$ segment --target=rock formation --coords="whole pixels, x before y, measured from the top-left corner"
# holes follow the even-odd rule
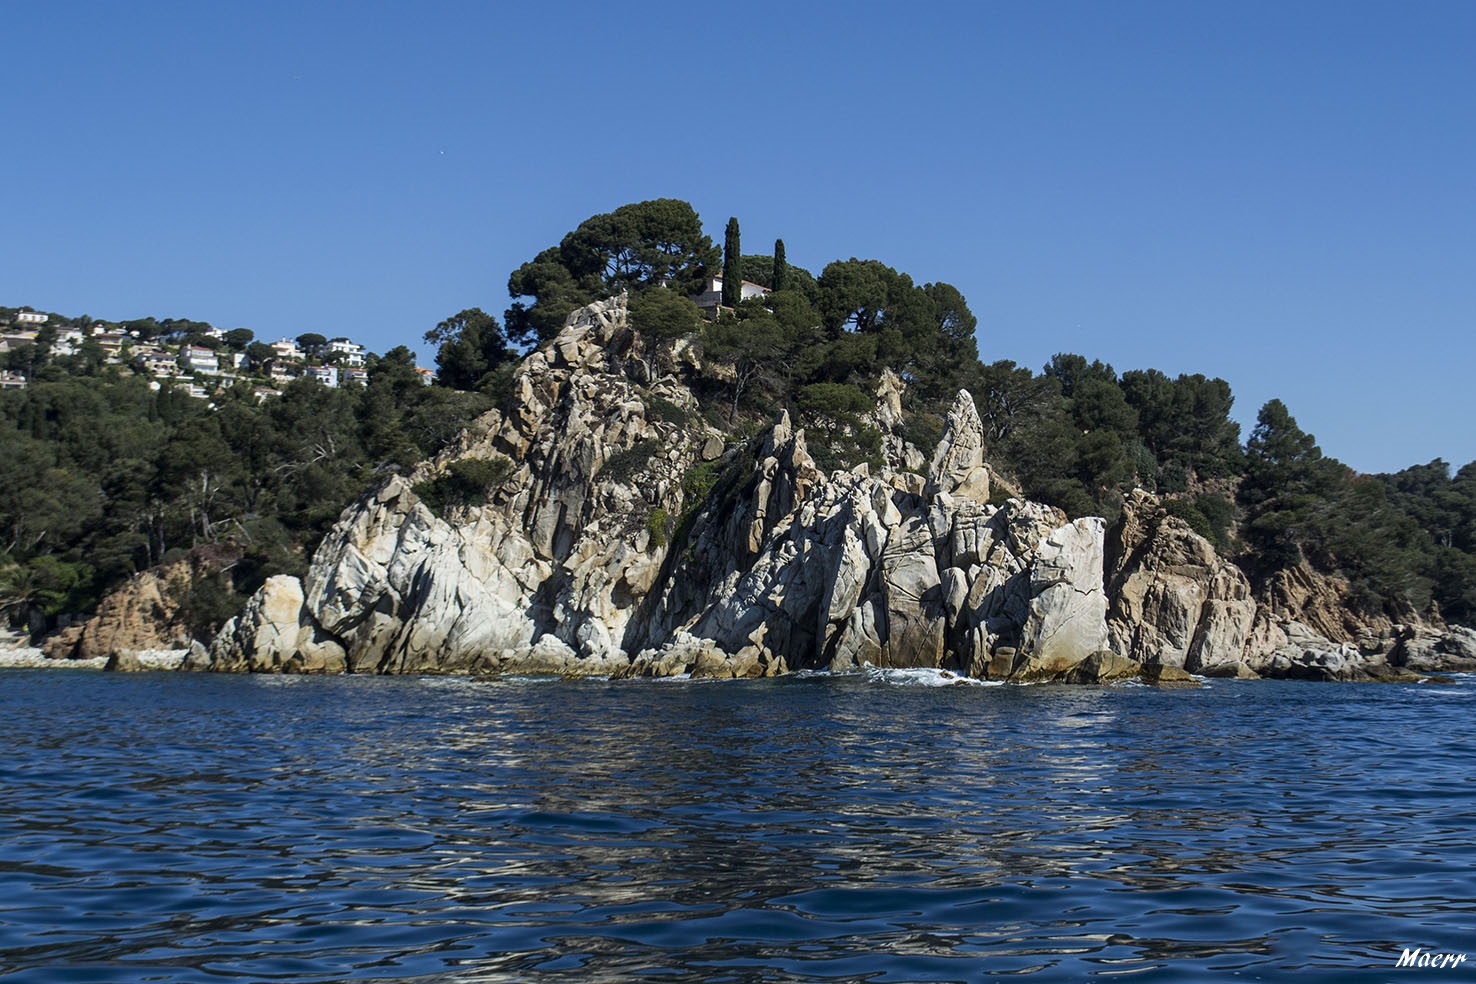
[[[186,559],[165,567],[147,570],[136,574],[118,590],[103,599],[93,617],[56,633],[45,641],[42,649],[50,659],[89,659],[106,658],[120,651],[181,649],[190,646],[191,638],[183,620],[181,600],[193,578],[202,576],[211,565]]]
[[[1476,657],[1476,634],[1453,635],[1396,625],[1354,641],[1315,582],[1289,581],[1275,599],[1255,599],[1244,575],[1147,492],[1133,493],[1111,530],[1100,518],[1071,521],[1057,509],[1015,498],[993,502],[982,427],[971,395],[959,392],[931,458],[901,438],[901,382],[885,373],[870,423],[882,431],[885,466],[822,474],[807,451],[805,434],[783,412],[768,431],[740,446],[702,420],[692,393],[674,376],[661,376],[626,322],[623,297],[577,311],[560,334],[518,365],[511,410],[488,412],[453,448],[407,477],[392,477],[348,510],[321,545],[305,578],[273,577],[189,668],[260,672],[527,673],[752,677],[810,668],[933,667],[990,679],[1103,682],[1135,675],[1165,685],[1195,682],[1189,673],[1389,679]],[[481,503],[434,513],[417,492],[464,457],[499,461],[505,477]],[[701,354],[687,347],[679,359],[694,364]]]

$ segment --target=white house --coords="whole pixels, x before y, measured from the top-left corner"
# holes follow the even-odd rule
[[[287,360],[301,360],[304,356],[294,340],[283,338],[275,342],[269,344],[276,358]]]
[[[60,356],[71,356],[76,354],[83,341],[83,334],[79,329],[67,328],[59,331],[52,349],[52,354]]]
[[[723,281],[721,277],[713,277],[708,280],[707,289],[702,293],[691,298],[709,319],[715,319],[717,311],[721,305],[723,288]],[[767,296],[770,292],[766,287],[745,280],[740,283],[740,300],[744,301]]]
[[[16,324],[26,325],[31,324],[38,325],[46,323],[49,319],[49,315],[40,312],[28,311],[17,312],[15,319]]]
[[[365,362],[364,347],[360,344],[356,343],[345,337],[339,337],[329,341],[329,355],[340,355],[342,364],[351,367],[361,367]]]
[[[306,371],[306,375],[317,382],[330,388],[336,388],[338,384],[338,368],[333,366],[309,366]]]
[[[187,369],[205,373],[216,373],[220,370],[218,358],[214,350],[208,348],[192,346],[183,346],[179,351]]]
[[[18,372],[0,371],[0,390],[24,390],[27,386],[27,380],[25,376]]]

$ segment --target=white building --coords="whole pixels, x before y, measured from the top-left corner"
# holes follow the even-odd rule
[[[80,348],[84,339],[83,333],[79,329],[67,328],[59,331],[52,349],[52,355],[69,356],[75,355]]]
[[[306,371],[308,377],[330,388],[336,388],[338,384],[338,368],[333,366],[309,366]]]
[[[48,315],[44,313],[31,311],[24,311],[16,313],[15,322],[22,325],[27,325],[31,324],[38,325],[46,323],[49,319]]]
[[[707,288],[704,292],[691,298],[709,319],[714,319],[722,301],[723,281],[721,277],[713,277],[708,280]],[[745,280],[740,283],[740,300],[744,301],[767,296],[770,292],[766,287]]]
[[[218,358],[214,350],[208,348],[192,346],[183,346],[179,352],[187,370],[213,374],[219,372],[219,363]]]
[[[0,390],[24,390],[27,386],[27,381],[25,376],[19,372],[0,371]]]
[[[330,355],[339,355],[343,365],[356,368],[362,366],[365,360],[364,347],[360,344],[356,343],[345,337],[331,339],[328,346]]]
[[[304,356],[294,340],[283,338],[270,344],[275,358],[287,360],[301,360]]]

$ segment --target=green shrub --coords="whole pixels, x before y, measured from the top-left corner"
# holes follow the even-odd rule
[[[663,547],[668,543],[670,519],[665,510],[657,506],[648,517],[646,528],[650,538],[650,545],[654,548]]]
[[[715,462],[702,462],[691,469],[683,476],[682,487],[685,509],[699,505],[709,494],[721,475]]]
[[[686,410],[663,398],[653,395],[643,394],[642,399],[648,419],[655,419],[679,427],[685,426],[690,416]]]
[[[661,450],[661,443],[655,439],[645,439],[613,455],[607,459],[601,473],[610,480],[627,484],[639,473],[648,468],[651,461]]]
[[[413,490],[435,515],[442,517],[452,508],[460,506],[480,506],[487,501],[490,491],[508,479],[514,471],[513,464],[509,459],[466,458],[452,462],[443,474],[433,479],[417,483]]]

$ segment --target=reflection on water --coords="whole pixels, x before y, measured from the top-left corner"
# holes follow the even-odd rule
[[[1127,974],[1152,979],[1386,976],[1404,945],[1461,951],[1473,919],[1471,681],[1438,687],[1221,682],[1194,692],[1142,688],[938,687],[906,678],[861,677],[688,683],[269,678],[9,671],[0,676],[0,713],[8,754],[0,763],[0,965],[6,981],[589,981],[949,981],[1034,973],[1051,980]]]

